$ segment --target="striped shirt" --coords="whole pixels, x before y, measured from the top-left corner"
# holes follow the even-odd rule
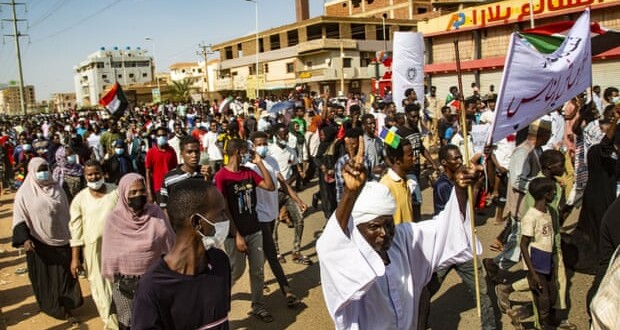
[[[172,186],[184,180],[191,178],[204,179],[204,176],[199,172],[189,173],[182,170],[181,168],[181,164],[174,169],[166,173],[162,185],[160,192],[160,202],[159,206],[166,209],[169,192]]]

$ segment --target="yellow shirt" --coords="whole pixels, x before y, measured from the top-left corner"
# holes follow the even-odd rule
[[[411,192],[406,181],[401,178],[398,174],[391,169],[382,177],[380,182],[386,186],[395,199],[396,209],[393,216],[395,225],[405,222],[413,222],[413,212]]]

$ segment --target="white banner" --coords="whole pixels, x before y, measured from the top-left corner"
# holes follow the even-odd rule
[[[404,93],[408,88],[413,88],[421,105],[424,101],[424,50],[423,37],[421,33],[413,32],[395,32],[393,44],[392,80],[393,98],[398,112],[403,112],[402,101],[405,97]]]
[[[564,103],[585,90],[591,85],[592,75],[590,32],[590,12],[587,8],[575,23],[562,44],[556,51],[550,54],[539,53],[516,34],[512,35],[496,105],[494,125],[490,138],[492,143],[499,141],[510,134],[527,127],[530,123],[553,110],[561,107]]]

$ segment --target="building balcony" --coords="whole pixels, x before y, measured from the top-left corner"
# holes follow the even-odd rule
[[[214,80],[214,84],[215,90],[228,90],[233,89],[232,83],[232,79],[230,77],[227,77],[223,78],[218,78]]]
[[[301,43],[297,45],[297,50],[298,54],[302,54],[307,53],[332,49],[340,49],[341,47],[344,49],[357,49],[357,44],[355,40],[345,39],[331,39],[323,38],[309,41]]]

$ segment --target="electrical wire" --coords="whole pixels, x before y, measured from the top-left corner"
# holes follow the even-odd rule
[[[29,26],[28,30],[30,31],[31,30],[46,20],[59,10],[63,5],[67,3],[67,0],[59,0],[46,12],[39,18],[38,19],[32,20],[32,22]]]
[[[83,18],[69,26],[64,28],[49,35],[40,39],[33,41],[33,43],[35,43],[43,41],[50,39],[76,27],[77,26],[89,20],[98,15],[111,8],[123,0],[116,0],[110,4],[94,13],[90,15]]]

